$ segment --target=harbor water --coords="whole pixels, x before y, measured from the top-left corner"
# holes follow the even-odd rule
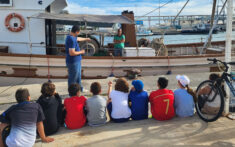
[[[203,34],[189,35],[177,34],[179,35],[165,35],[164,38],[164,43],[167,44],[181,44],[192,43],[201,42],[205,42],[206,39],[208,35],[207,34]],[[220,32],[218,33],[213,35],[212,41],[224,41],[225,39],[226,33],[224,32]],[[67,35],[57,35],[57,44],[64,44],[66,36]],[[152,36],[148,36],[144,37],[138,36],[137,39],[139,40],[141,38],[145,38],[151,41],[155,38],[159,38],[162,36],[160,35],[154,35]],[[106,36],[104,40],[104,45],[106,45],[113,42],[113,37],[109,36]],[[233,32],[233,36],[231,37],[235,38],[235,32]],[[99,37],[98,36],[94,36],[98,39],[96,40],[99,40]]]

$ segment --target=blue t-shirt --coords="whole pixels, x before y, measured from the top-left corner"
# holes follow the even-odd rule
[[[11,130],[9,135],[6,139],[6,142],[7,146],[12,147],[18,146],[27,147],[31,147],[34,145],[36,138],[36,124],[39,122],[43,121],[45,118],[43,111],[40,105],[36,103],[24,102],[21,103],[16,105],[12,106],[3,113],[0,117],[0,122],[5,123],[11,124]]]
[[[186,89],[178,89],[174,91],[174,104],[176,115],[180,117],[186,117],[193,116],[194,114],[194,103],[193,96],[188,93]]]
[[[69,49],[71,48],[75,48],[75,51],[80,51],[80,49],[79,45],[77,41],[77,37],[75,37],[71,35],[67,35],[65,43],[66,53],[66,64],[73,64],[77,62],[80,62],[82,58],[82,56],[80,55],[74,56],[70,56],[69,53]]]
[[[148,93],[145,91],[140,92],[140,93],[136,91],[131,91],[129,95],[129,100],[132,104],[131,103],[132,119],[134,120],[138,120],[147,119],[148,117]]]

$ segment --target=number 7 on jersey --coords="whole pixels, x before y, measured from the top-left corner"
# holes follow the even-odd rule
[[[168,99],[164,99],[164,103],[165,101],[167,103],[165,115],[166,114],[167,116],[169,108],[169,104],[170,100]]]

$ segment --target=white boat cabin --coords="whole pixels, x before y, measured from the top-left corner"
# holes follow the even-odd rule
[[[8,52],[18,54],[37,54],[46,55],[46,44],[51,41],[47,39],[48,33],[50,28],[51,22],[44,19],[29,19],[30,16],[35,15],[39,13],[46,13],[44,12],[50,13],[57,14],[61,12],[67,5],[66,0],[0,0],[0,46],[4,46],[8,47]]]

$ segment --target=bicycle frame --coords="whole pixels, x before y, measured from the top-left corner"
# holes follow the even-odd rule
[[[228,77],[231,77],[231,75],[225,72],[224,72],[221,77],[220,82],[222,82],[224,79],[225,81],[233,95],[235,98],[235,90],[233,86]],[[222,84],[220,83],[219,83],[220,86]]]
[[[224,98],[226,95],[226,94],[223,88],[223,82],[227,82],[226,83],[228,86],[234,97],[235,97],[235,86],[234,88],[231,81],[232,79],[232,75],[228,73],[228,69],[231,68],[227,65],[235,65],[235,62],[231,62],[227,63],[216,59],[217,58],[211,59],[208,58],[207,60],[210,61],[212,61],[212,64],[217,64],[220,70],[223,70],[223,72],[221,76],[216,80],[214,81],[215,78],[218,78],[216,77],[211,77],[209,78],[214,80],[207,80],[202,82],[197,89],[198,95],[198,101],[196,104],[196,109],[198,114],[201,119],[207,122],[212,122],[217,120],[221,115],[224,109],[224,105],[225,101]],[[202,109],[205,103],[213,103],[214,100],[216,100],[220,99],[220,103],[218,109],[218,113],[216,108],[216,114],[213,113],[213,115],[208,112],[203,113]],[[200,94],[201,87],[202,88],[206,87],[210,88],[210,92],[206,89],[205,93]],[[208,116],[212,116],[213,117],[208,117]],[[216,101],[215,101],[216,103],[218,102]],[[220,64],[217,63],[222,63]]]

